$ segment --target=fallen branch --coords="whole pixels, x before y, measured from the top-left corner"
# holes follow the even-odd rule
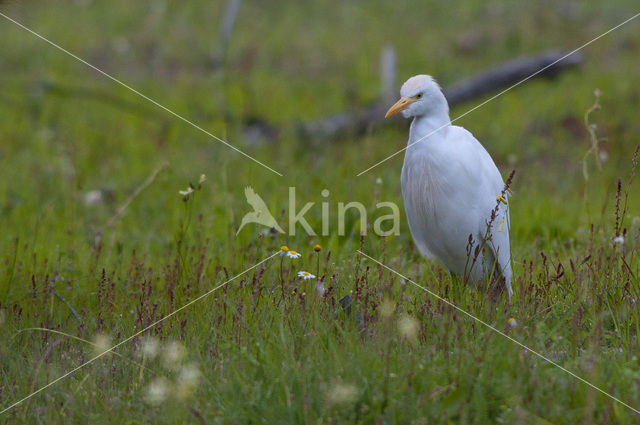
[[[117,222],[123,215],[130,204],[138,195],[152,183],[160,172],[168,166],[168,162],[164,162],[156,168],[142,184],[136,188],[130,196],[126,199],[124,203],[119,206],[114,214],[105,225],[97,229],[95,244],[99,245],[102,240],[102,235],[107,228],[114,227]]]
[[[56,297],[65,304],[72,314],[78,321],[79,323],[83,323],[83,322],[80,316],[70,303],[61,295],[54,289],[53,288],[53,292]]]
[[[31,96],[36,96],[35,101],[40,102],[39,97],[45,95],[57,96],[66,99],[95,101],[118,109],[123,111],[147,118],[161,119],[165,119],[164,114],[160,114],[157,108],[150,107],[148,104],[132,101],[126,97],[115,94],[112,90],[90,87],[73,85],[45,80],[35,82],[30,91]]]
[[[561,72],[579,65],[585,59],[581,53],[575,53],[555,63],[568,53],[555,50],[550,50],[537,56],[514,59],[478,75],[444,88],[443,91],[451,107],[517,83],[538,72],[534,77],[552,77]],[[299,137],[311,141],[323,141],[353,135],[361,135],[374,126],[396,124],[402,121],[398,115],[384,121],[384,114],[390,105],[388,99],[395,75],[395,53],[392,48],[386,46],[381,59],[381,85],[382,93],[379,101],[363,107],[359,107],[318,120],[296,124],[296,130]],[[66,86],[50,82],[40,82],[37,88],[44,92],[61,96],[69,99],[78,98],[98,101],[114,107],[149,117],[155,117],[167,122],[163,112],[93,88]],[[243,138],[248,144],[265,140],[271,141],[278,140],[282,130],[260,117],[242,117],[243,124],[242,133]],[[231,28],[234,9],[240,5],[240,0],[229,0],[229,15],[227,27]],[[222,41],[231,34],[225,30],[220,37]],[[229,111],[223,111],[222,114],[229,114]]]
[[[542,76],[553,77],[563,70],[574,67],[580,64],[584,58],[581,53],[575,53],[563,59],[561,59],[569,53],[555,50],[551,50],[534,57],[525,57],[512,60],[498,67],[479,75],[460,82],[448,87],[443,90],[450,105],[458,104],[483,95],[501,88],[513,85],[529,77],[538,72],[533,78]]]
[[[533,78],[542,76],[551,77],[562,71],[576,66],[583,61],[583,55],[579,53],[573,54],[555,63],[568,53],[555,50],[551,50],[534,57],[525,57],[512,60],[476,76],[444,88],[443,92],[451,107],[494,91],[517,83],[538,72]],[[317,121],[301,123],[298,127],[298,133],[301,138],[316,140],[323,140],[335,138],[351,134],[356,135],[364,133],[374,125],[399,122],[401,118],[383,120],[384,115],[389,106],[388,102],[380,101],[370,105],[341,113]]]
[[[159,172],[168,166],[168,163],[165,162],[156,168],[146,180],[138,187],[134,191],[116,211],[116,212],[110,219],[107,223],[105,227],[110,227],[114,225],[118,219],[122,216],[132,201],[147,187],[154,181]]]

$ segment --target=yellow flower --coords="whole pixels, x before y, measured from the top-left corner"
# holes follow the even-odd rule
[[[289,248],[287,246],[283,245],[280,249],[280,255],[282,256],[286,255],[289,250]]]
[[[315,252],[320,252],[322,248],[319,244],[316,244],[313,249],[314,249]]]

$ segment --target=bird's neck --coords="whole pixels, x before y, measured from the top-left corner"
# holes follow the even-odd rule
[[[411,123],[410,131],[409,144],[417,142],[420,140],[420,143],[428,144],[428,140],[433,137],[437,137],[437,135],[446,132],[451,123],[447,107],[447,109],[437,110],[421,116],[416,116]]]

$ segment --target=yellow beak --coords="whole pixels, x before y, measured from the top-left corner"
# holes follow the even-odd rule
[[[407,108],[418,99],[404,96],[399,99],[385,114],[385,119],[396,114],[403,110],[407,109]]]

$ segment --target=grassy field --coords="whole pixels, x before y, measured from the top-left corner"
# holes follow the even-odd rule
[[[441,266],[422,259],[412,243],[403,210],[399,236],[361,235],[357,213],[348,213],[344,237],[337,234],[337,203],[359,201],[375,218],[377,201],[402,203],[400,185],[401,154],[358,178],[356,174],[406,145],[408,126],[374,126],[363,135],[313,143],[296,136],[296,124],[369,103],[379,97],[379,57],[384,44],[397,48],[399,79],[427,72],[445,86],[507,60],[553,48],[574,49],[640,11],[636,1],[486,2],[291,1],[242,3],[224,67],[212,65],[224,1],[0,1],[0,11],[284,174],[280,178],[0,16],[0,411],[192,301],[196,302],[0,415],[1,423],[521,423],[640,424],[640,278],[640,178],[632,179],[640,141],[640,18],[586,47],[582,66],[549,79],[531,80],[459,120],[486,146],[506,178],[512,169],[511,230],[515,294],[509,306],[504,298],[492,299],[484,289],[460,287]],[[305,217],[320,234],[323,202],[329,206],[331,233],[325,236],[267,234],[259,225],[248,225],[236,236],[242,217],[249,209],[242,190],[252,185],[286,229],[289,187],[296,187],[298,210],[307,202],[316,202]],[[525,345],[528,350],[456,310],[355,251],[359,249]],[[261,140],[246,133],[242,124],[259,120],[279,129],[276,137]],[[532,353],[532,349],[623,402],[618,402]],[[276,255],[283,244],[303,254],[292,260]],[[452,109],[453,118],[485,99],[477,99]],[[347,294],[353,299],[349,315],[338,301]],[[307,282],[295,277],[302,269],[319,276]],[[585,124],[585,113],[598,100],[600,106]],[[192,183],[196,190],[185,198],[178,193]]]

